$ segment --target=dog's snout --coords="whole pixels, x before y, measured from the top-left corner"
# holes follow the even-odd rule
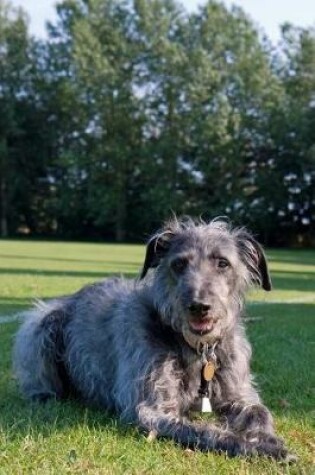
[[[209,303],[205,302],[197,301],[193,301],[189,306],[188,308],[191,314],[195,316],[202,317],[206,316],[211,308],[211,306]]]

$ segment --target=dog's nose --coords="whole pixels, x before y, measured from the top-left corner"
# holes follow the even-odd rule
[[[189,306],[188,308],[191,314],[198,317],[202,317],[206,316],[211,308],[211,306],[209,303],[197,301],[193,301]]]

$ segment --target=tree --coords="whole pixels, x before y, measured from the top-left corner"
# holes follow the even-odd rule
[[[314,140],[315,110],[314,96],[315,92],[315,40],[314,29],[302,29],[284,25],[282,32],[282,49],[277,55],[274,68],[281,85],[277,99],[273,101],[273,105],[269,119],[269,125],[265,132],[265,145],[255,152],[263,156],[263,167],[255,170],[255,189],[252,195],[254,205],[250,209],[253,213],[251,218],[264,236],[266,242],[270,241],[275,244],[296,244],[311,243],[314,232],[314,204],[315,200],[314,191],[314,154],[315,144]],[[256,190],[262,190],[261,194]]]
[[[57,23],[49,25],[48,41],[36,41],[28,36],[26,16],[0,0],[0,103],[2,114],[0,118],[1,235],[18,232],[22,225],[32,233],[76,237],[104,237],[117,240],[142,239],[171,213],[210,216],[226,214],[238,223],[247,224],[267,242],[279,244],[296,239],[309,243],[314,230],[314,89],[314,29],[301,29],[286,25],[283,29],[283,44],[280,52],[274,51],[266,39],[262,39],[251,21],[240,7],[227,8],[224,4],[211,0],[190,16],[176,0],[62,0],[57,6]]]
[[[283,188],[285,196],[281,208],[281,215],[283,226],[293,242],[298,239],[302,245],[306,240],[310,243],[315,233],[314,221],[315,215],[315,138],[314,134],[315,126],[315,28],[298,28],[287,24],[282,27],[283,51],[285,58],[284,66],[279,72],[282,79],[286,95],[286,99],[281,120],[278,139],[279,147],[279,156],[278,167],[281,171]]]
[[[267,52],[250,20],[240,8],[235,7],[229,10],[223,5],[210,0],[201,10],[190,19],[189,50],[191,69],[185,92],[189,111],[187,123],[189,128],[185,135],[191,139],[187,151],[195,177],[195,211],[200,212],[206,208],[207,214],[227,214],[238,222],[247,220],[247,210],[251,202],[253,189],[253,169],[261,166],[262,157],[258,152],[269,139],[268,127],[270,114],[278,100],[280,84],[272,70]]]
[[[29,51],[30,41],[27,31],[27,19],[21,9],[13,9],[5,1],[0,0],[0,108],[1,112],[0,119],[0,214],[1,228],[0,232],[2,237],[7,236],[10,230],[10,222],[11,208],[15,193],[19,185],[19,179],[22,172],[19,161],[20,151],[15,141],[23,134],[23,127],[21,123],[21,109],[27,108],[26,99],[28,89],[29,65]]]

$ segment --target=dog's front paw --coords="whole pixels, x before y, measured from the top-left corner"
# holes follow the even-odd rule
[[[251,453],[272,458],[284,463],[293,463],[297,461],[297,457],[293,454],[291,454],[285,446],[283,441],[279,438],[275,436],[268,434],[256,434],[256,440],[252,439],[247,442],[251,446],[250,451]]]
[[[267,432],[259,430],[257,431],[247,431],[244,436],[246,441],[247,441],[253,444],[259,444],[263,443],[272,444],[279,447],[279,448],[283,448],[284,446],[284,442],[283,440],[272,433]]]

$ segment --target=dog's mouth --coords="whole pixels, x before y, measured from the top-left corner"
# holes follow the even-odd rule
[[[213,330],[214,324],[214,319],[210,318],[205,318],[207,319],[191,319],[189,322],[189,328],[192,333],[199,335],[204,335],[211,332]]]

